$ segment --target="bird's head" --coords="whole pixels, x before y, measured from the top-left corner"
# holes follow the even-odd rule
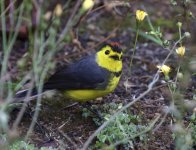
[[[110,71],[115,72],[122,70],[122,49],[120,48],[120,44],[116,42],[112,42],[108,43],[103,44],[103,46],[97,51],[96,56],[96,60],[98,65],[104,68],[105,68]]]

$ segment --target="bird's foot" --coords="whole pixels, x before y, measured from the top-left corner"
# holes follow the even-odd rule
[[[100,121],[104,120],[103,116],[101,114],[97,109],[93,109],[92,106],[92,104],[88,102],[84,102],[86,103],[82,103],[82,107],[86,108],[87,109],[98,117]]]

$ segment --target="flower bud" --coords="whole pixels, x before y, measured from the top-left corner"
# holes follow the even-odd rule
[[[57,4],[54,10],[54,14],[58,17],[60,17],[62,15],[63,11],[62,5],[61,4]]]
[[[177,79],[181,80],[182,78],[183,80],[183,73],[179,72],[177,74]]]
[[[188,32],[186,32],[185,31],[184,36],[190,38],[191,36],[192,35]]]
[[[180,22],[178,22],[177,25],[180,29],[182,27],[182,23]]]
[[[83,5],[82,3],[82,8],[85,10],[87,10],[93,7],[94,5],[94,1],[92,0],[84,0]]]
[[[52,12],[50,11],[46,12],[44,15],[44,19],[48,21],[51,17],[52,16]]]

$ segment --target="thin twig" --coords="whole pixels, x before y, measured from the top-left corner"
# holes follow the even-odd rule
[[[59,39],[57,41],[57,45],[61,43],[64,38],[65,35],[70,28],[72,24],[73,19],[75,15],[78,10],[80,5],[81,5],[81,1],[80,0],[78,1],[77,2],[74,8],[73,9],[72,13],[69,18],[66,25],[63,30],[59,37]]]
[[[79,150],[77,145],[74,141],[73,143],[73,140],[70,140],[72,139],[68,137],[64,132],[59,129],[58,128],[58,132],[65,138],[66,138],[67,141],[71,143],[74,147],[75,150]],[[65,148],[67,148],[66,146]]]
[[[7,12],[9,11],[10,7],[13,7],[11,5],[13,4],[10,3],[7,7],[7,9],[6,7],[4,11],[0,11],[3,13],[0,14],[0,18],[4,16],[6,13]],[[12,3],[14,3],[18,0],[14,0]],[[2,0],[1,2],[3,2]],[[2,6],[2,3],[1,4]]]
[[[157,128],[153,129],[153,132],[156,132],[164,122],[168,114],[168,112],[166,112],[160,122],[156,127]]]

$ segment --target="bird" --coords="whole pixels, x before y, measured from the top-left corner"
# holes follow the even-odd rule
[[[56,90],[61,92],[65,97],[78,102],[86,102],[92,100],[94,100],[99,97],[102,97],[114,91],[118,84],[122,73],[122,65],[123,67],[122,58],[123,53],[121,47],[119,43],[115,41],[111,42],[107,42],[102,45],[94,54],[84,57],[76,62],[64,67],[57,71],[44,83],[42,92],[45,92],[49,90]],[[22,90],[17,92],[15,96],[17,99],[26,97],[29,89],[25,89],[27,90]],[[30,97],[35,97],[38,93],[37,88],[33,88],[30,93]]]

